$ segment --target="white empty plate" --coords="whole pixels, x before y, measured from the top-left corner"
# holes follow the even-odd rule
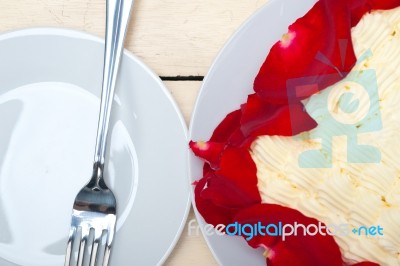
[[[88,180],[91,175],[101,88],[103,57],[103,40],[87,34],[70,30],[54,29],[27,29],[0,35],[0,256],[0,265],[52,266],[63,265],[73,201],[78,191]],[[190,205],[187,177],[187,144],[186,125],[175,103],[159,78],[133,55],[125,51],[123,56],[113,109],[106,172],[107,182],[116,194],[118,205],[117,233],[111,259],[111,265],[160,265],[168,256],[178,239],[185,223]]]

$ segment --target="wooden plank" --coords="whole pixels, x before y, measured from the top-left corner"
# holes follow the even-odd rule
[[[160,76],[193,75],[205,75],[217,53],[233,32],[257,9],[264,4],[267,0],[248,0],[244,1],[232,0],[218,0],[136,0],[132,19],[128,32],[126,47],[138,56]],[[0,0],[0,31],[6,31],[21,28],[43,26],[71,28],[88,32],[100,36],[104,36],[105,0],[20,0],[16,1]]]
[[[191,116],[197,96],[201,86],[202,82],[198,81],[164,81],[165,86],[167,87],[181,111],[183,115],[187,125],[189,126]]]

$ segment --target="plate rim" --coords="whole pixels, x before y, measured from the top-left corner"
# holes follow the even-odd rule
[[[213,75],[215,72],[220,60],[231,46],[235,42],[238,40],[238,36],[247,29],[245,28],[262,13],[273,5],[278,4],[283,0],[270,0],[261,6],[246,19],[240,25],[230,36],[219,51],[213,61],[203,81],[199,91],[198,96],[196,100],[190,120],[189,130],[188,132],[190,141],[193,138],[194,124],[197,112],[199,112],[199,108],[201,97],[205,92],[205,88],[207,87],[209,82],[213,79]],[[219,265],[224,265],[223,261],[221,261],[221,256],[217,254],[216,250],[213,247],[212,240],[211,240],[213,236],[207,236],[203,227],[207,224],[204,219],[198,211],[196,205],[194,196],[194,186],[191,186],[191,195],[192,205],[194,210],[195,216],[199,223],[202,236],[206,243],[214,258]],[[197,159],[190,150],[189,152],[189,161],[188,159],[189,167],[189,178],[192,183],[196,180],[199,180],[199,177],[194,177],[193,166],[191,161]],[[253,88],[249,88],[249,93],[253,92]],[[319,0],[309,0],[315,2]],[[293,18],[294,20],[298,18]]]
[[[266,8],[278,0],[269,0],[259,8],[241,23],[239,27],[233,32],[218,52],[207,72],[201,86],[196,99],[190,120],[188,132],[188,136],[191,141],[192,137],[192,132],[194,129],[194,119],[198,110],[199,105],[201,96],[210,80],[216,66],[226,50],[237,38],[238,34],[244,30],[246,26]],[[191,193],[191,198],[192,204],[194,211],[195,216],[199,223],[202,236],[218,265],[223,265],[220,258],[212,246],[211,241],[209,237],[205,237],[205,233],[202,224],[205,223],[204,218],[200,214],[197,209],[195,201],[194,188],[192,185],[190,189]],[[189,149],[189,158],[188,162],[189,180],[191,184],[193,177],[192,169],[192,165],[189,159],[194,156]]]

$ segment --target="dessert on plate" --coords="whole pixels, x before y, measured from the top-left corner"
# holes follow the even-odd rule
[[[282,37],[271,49],[254,81],[254,92],[240,108],[228,114],[215,130],[209,141],[193,141],[189,144],[194,153],[205,161],[203,175],[195,184],[195,206],[208,224],[292,225],[299,230],[297,235],[289,234],[282,236],[282,232],[272,230],[245,238],[250,246],[265,248],[264,254],[268,265],[400,265],[400,239],[398,235],[400,228],[400,141],[397,135],[400,128],[400,117],[396,115],[400,99],[400,6],[400,1],[354,0],[320,0],[302,17],[293,23]]]

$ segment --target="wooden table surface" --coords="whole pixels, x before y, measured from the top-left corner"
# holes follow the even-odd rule
[[[188,126],[195,100],[203,79],[217,54],[224,44],[240,25],[260,7],[265,4],[267,0],[136,0],[129,27],[125,47],[136,55],[159,75],[177,102],[183,114]],[[31,27],[55,27],[70,28],[80,30],[104,37],[105,6],[105,0],[17,0],[13,1],[5,0],[0,0],[0,32]],[[180,239],[165,265],[217,265],[202,236],[198,235],[189,235],[186,226]],[[191,210],[188,221],[194,219],[193,211]]]

